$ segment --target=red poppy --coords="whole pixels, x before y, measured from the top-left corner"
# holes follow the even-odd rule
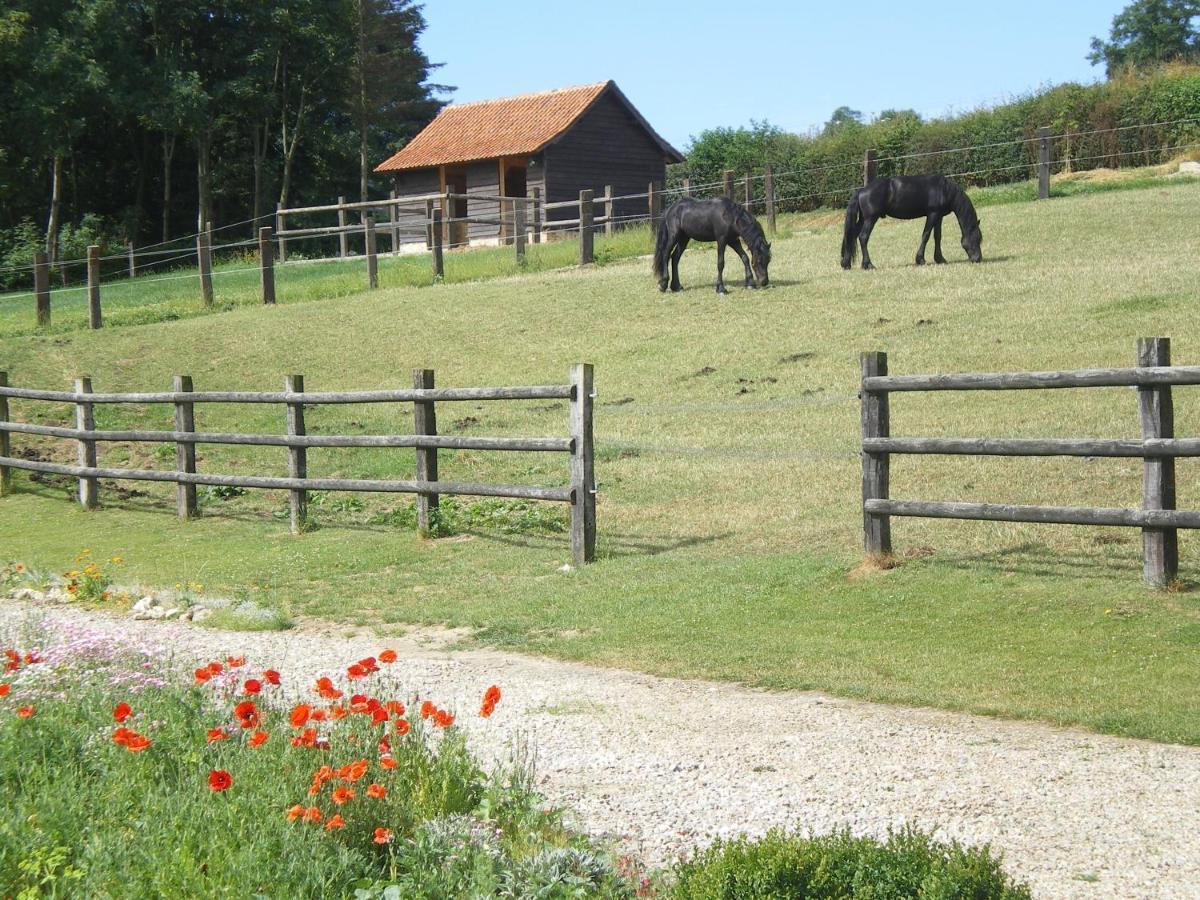
[[[302,818],[305,812],[305,807],[299,804],[295,804],[287,810],[286,816],[289,821],[294,821],[297,819]]]
[[[314,806],[309,806],[304,813],[304,821],[307,822],[319,823],[322,818],[322,814],[318,807]]]
[[[378,659],[380,663],[389,664],[394,663],[398,658],[395,650],[389,649],[380,652]]]
[[[347,710],[344,706],[336,705],[329,708],[329,715],[331,719],[336,721],[345,718],[348,714]]]
[[[344,804],[354,798],[355,794],[354,790],[348,787],[343,786],[335,789],[331,797],[332,801],[339,806]]]
[[[207,668],[211,676],[219,674],[223,671],[222,663],[215,661],[208,663]]]
[[[41,659],[37,651],[32,650],[27,652],[24,657],[24,661],[27,666],[41,662]]]
[[[378,725],[386,723],[389,719],[389,715],[387,711],[381,708],[378,708],[372,714],[372,724]]]
[[[124,727],[117,727],[112,734],[112,739],[117,745],[124,746],[131,736],[135,734],[133,731]]]
[[[384,756],[380,758],[380,765],[385,769],[392,770],[398,767],[398,764],[394,758],[390,756]]]
[[[212,675],[211,671],[206,667],[202,668],[198,668],[194,670],[195,684],[202,684],[207,682],[211,679]]]
[[[245,655],[236,657],[231,656],[227,657],[226,663],[230,669],[238,668],[245,665]]]
[[[222,727],[209,729],[207,733],[207,743],[211,744],[220,741],[227,740],[230,736],[226,730]]]
[[[368,672],[362,665],[357,663],[350,665],[347,669],[347,675],[350,680],[356,680],[367,677]]]
[[[340,814],[336,814],[328,820],[325,825],[325,829],[328,831],[332,831],[345,827],[346,823],[342,816]]]
[[[501,696],[501,692],[498,686],[492,684],[485,692],[483,699],[483,703],[490,703],[493,707],[500,702]]]
[[[479,715],[484,718],[489,718],[495,710],[495,705],[486,701],[485,701],[481,707]]]
[[[397,735],[402,736],[408,734],[411,729],[411,723],[406,719],[399,719],[395,721],[395,728]]]
[[[434,725],[440,728],[446,728],[453,724],[455,717],[447,711],[443,710],[438,710],[434,716]]]
[[[232,777],[228,771],[224,770],[212,770],[209,775],[208,781],[211,791],[216,792],[221,792],[226,790],[232,785],[233,781]]]
[[[385,704],[385,708],[392,714],[398,716],[402,716],[406,713],[406,708],[404,704],[397,700],[390,700]]]
[[[314,708],[311,714],[311,721],[321,722],[325,721],[327,717],[327,713],[324,709],[318,708]]]
[[[387,792],[386,788],[382,785],[376,783],[372,783],[367,788],[366,793],[369,798],[376,799],[382,799],[386,796]]]
[[[248,679],[244,684],[244,692],[249,695],[256,695],[260,693],[263,687],[262,682],[256,679]]]
[[[380,671],[375,657],[371,656],[363,659],[357,663],[361,666],[369,673]]]
[[[281,678],[280,673],[274,670],[269,669],[264,671],[263,676],[269,684],[278,686],[281,682]]]
[[[36,712],[34,705],[20,706],[17,711],[18,716],[25,719],[32,717]]]
[[[6,697],[10,693],[11,687],[8,683],[0,683],[0,698]]]
[[[300,704],[294,707],[290,715],[290,722],[292,727],[299,728],[304,726],[308,721],[311,716],[312,707],[306,704]]]
[[[307,728],[298,736],[293,738],[291,742],[293,747],[318,747],[318,736],[315,728]]]
[[[151,741],[143,735],[134,732],[129,735],[124,744],[127,750],[134,753],[140,752],[151,745]]]
[[[113,717],[115,722],[119,724],[127,720],[132,714],[132,710],[128,703],[122,702],[113,709]]]
[[[420,709],[420,714],[422,719],[427,719],[435,714],[437,710],[435,705],[431,701],[427,700],[422,702]]]
[[[323,676],[317,680],[315,690],[323,699],[337,699],[342,696],[342,692],[333,685],[332,680],[328,677]]]
[[[247,742],[250,747],[257,747],[267,741],[269,737],[268,733],[260,731],[256,731],[255,734],[250,737]]]
[[[392,833],[389,829],[381,827],[377,827],[374,832],[373,841],[377,844],[388,844],[392,839]]]

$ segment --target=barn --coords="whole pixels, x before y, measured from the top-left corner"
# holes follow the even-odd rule
[[[646,192],[649,182],[664,183],[666,165],[683,161],[682,155],[658,135],[611,79],[601,83],[445,107],[433,121],[397,153],[374,169],[376,173],[392,175],[397,198],[448,192],[459,195],[442,214],[448,219],[477,218],[493,221],[449,224],[445,238],[451,245],[490,242],[504,235],[503,226],[495,224],[500,197],[529,197],[536,188],[545,204],[577,199],[581,190],[592,189],[598,195],[609,185],[617,197]],[[646,199],[631,199],[614,203],[616,217],[645,215]],[[576,217],[571,209],[551,209],[545,216],[547,221]]]

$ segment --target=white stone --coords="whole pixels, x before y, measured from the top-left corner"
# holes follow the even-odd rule
[[[1184,161],[1180,163],[1178,174],[1183,175],[1200,175],[1200,162],[1194,161]]]
[[[133,605],[132,610],[134,614],[142,613],[148,611],[154,604],[154,599],[150,596],[144,596]]]
[[[200,622],[208,618],[213,614],[213,610],[203,607],[194,609],[191,620],[195,623]]]
[[[558,572],[565,573],[570,573],[575,571],[575,567],[569,563],[559,567]]]

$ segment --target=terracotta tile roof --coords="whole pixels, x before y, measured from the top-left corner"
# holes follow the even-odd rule
[[[636,111],[611,80],[594,84],[445,107],[431,123],[398,152],[375,168],[374,172],[390,172],[536,153],[563,133],[610,87],[655,140],[662,145],[667,156],[679,157],[678,153],[657,135]]]

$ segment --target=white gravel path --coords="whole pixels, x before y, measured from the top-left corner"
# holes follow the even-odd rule
[[[812,693],[767,693],[729,685],[659,678],[489,651],[447,651],[445,635],[423,629],[395,639],[310,621],[281,633],[228,633],[175,622],[138,622],[66,607],[38,606],[37,612],[120,635],[157,641],[198,662],[230,653],[245,653],[253,664],[278,668],[289,681],[342,670],[346,664],[390,645],[402,654],[394,670],[413,691],[458,708],[473,745],[483,758],[499,758],[518,735],[535,747],[540,787],[551,802],[572,808],[582,829],[618,839],[622,847],[655,866],[716,836],[755,833],[780,825],[823,832],[842,825],[876,836],[907,822],[971,844],[989,842],[1004,853],[1007,870],[1031,884],[1039,898],[1200,898],[1200,748],[1127,740],[1041,725],[849,701]],[[503,688],[504,700],[487,723],[473,715],[483,689],[495,682]],[[10,623],[32,609],[28,604],[2,601],[0,624]]]

